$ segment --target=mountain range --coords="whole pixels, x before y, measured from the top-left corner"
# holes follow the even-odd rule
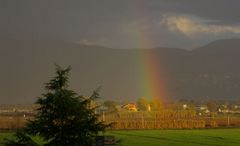
[[[70,88],[84,95],[90,95],[93,90],[101,85],[101,96],[105,99],[110,99],[122,101],[135,101],[138,97],[147,96],[142,94],[139,88],[139,70],[139,66],[141,66],[141,53],[155,58],[154,66],[161,71],[161,78],[164,78],[164,85],[168,92],[165,98],[178,99],[201,100],[240,100],[240,68],[238,64],[240,61],[240,39],[226,39],[212,42],[202,47],[190,50],[174,48],[130,49],[116,49],[98,46],[80,44],[71,42],[59,41],[0,40],[0,65],[1,69],[0,76],[0,104],[19,103],[33,103],[44,91],[44,83],[48,82],[54,75],[54,64],[56,63],[64,67],[70,65],[72,69],[70,76]]]

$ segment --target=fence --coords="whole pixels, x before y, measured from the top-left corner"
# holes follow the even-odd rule
[[[164,128],[169,129],[169,128],[174,129],[183,129],[200,128],[204,128],[206,124],[204,120],[199,120],[196,116],[196,115],[195,111],[189,110],[176,111],[172,110],[161,110],[163,111],[142,112],[126,112],[128,111],[106,114],[102,115],[102,116],[101,120],[106,122],[107,123],[113,123],[112,129],[166,129]]]
[[[98,120],[108,123],[113,123],[111,129],[183,129],[202,128],[225,127],[240,127],[240,116],[232,115],[228,116],[228,115],[224,116],[208,117],[197,116],[195,111],[189,110],[173,111],[175,110],[160,110],[162,111],[140,112],[136,112],[122,111],[115,113],[110,113],[100,114],[100,119]],[[0,131],[13,131],[23,127],[26,123],[27,119],[31,118],[31,116],[26,117],[20,116],[0,116]]]
[[[7,131],[11,130],[10,131],[19,129],[23,127],[24,127],[24,126],[26,123],[26,118],[17,116],[0,116],[0,130],[3,131]]]

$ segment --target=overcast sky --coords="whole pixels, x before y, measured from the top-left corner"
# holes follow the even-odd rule
[[[161,46],[165,47],[194,48],[206,44],[211,41],[219,39],[230,38],[236,38],[240,37],[240,0],[0,0],[0,39],[43,40],[64,40],[81,43],[99,45],[117,48],[133,48],[154,47]]]

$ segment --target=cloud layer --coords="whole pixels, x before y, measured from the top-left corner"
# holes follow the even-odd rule
[[[42,0],[38,1],[26,0],[0,0],[0,40],[11,39],[17,40],[21,39],[26,40],[60,40],[83,43],[88,45],[92,44],[106,46],[116,48],[137,48],[142,47],[141,38],[148,38],[152,47],[164,46],[169,47],[194,48],[204,45],[214,40],[225,38],[240,37],[240,21],[239,17],[240,11],[239,6],[240,0],[120,0],[116,1],[112,0],[51,0]]]
[[[190,37],[196,36],[199,35],[222,35],[226,33],[240,34],[240,25],[234,25],[236,26],[230,25],[213,24],[212,22],[215,22],[212,20],[205,20],[197,17],[191,16],[187,16],[181,15],[183,16],[173,15],[164,15],[163,20],[162,18],[161,24],[167,26],[168,30],[173,31],[177,31],[181,32],[186,35]]]

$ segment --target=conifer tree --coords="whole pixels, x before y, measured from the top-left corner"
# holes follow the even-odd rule
[[[98,121],[98,115],[94,113],[96,107],[92,107],[91,104],[92,101],[99,97],[98,91],[94,91],[92,95],[89,97],[80,96],[75,92],[69,89],[68,88],[69,75],[70,67],[63,69],[56,65],[56,76],[51,79],[45,86],[46,91],[36,102],[39,106],[33,119],[28,121],[26,126],[23,130],[24,134],[36,136],[37,135],[41,137],[46,141],[45,145],[54,146],[90,146],[94,145],[94,138],[99,132],[104,131],[107,126],[103,123]]]

